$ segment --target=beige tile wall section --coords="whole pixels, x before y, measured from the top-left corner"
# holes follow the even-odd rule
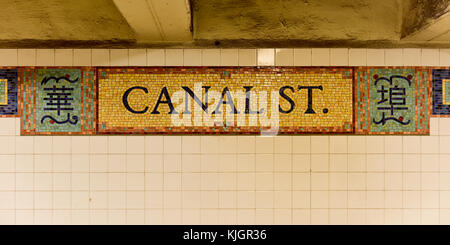
[[[272,137],[238,136],[91,136],[19,137],[19,119],[0,118],[0,224],[450,224],[450,118],[431,118],[431,136],[294,136]],[[400,65],[450,66],[450,49],[201,49],[130,49],[84,49],[2,49],[0,53],[0,66],[30,66],[34,65],[65,66],[109,66],[202,65],[223,66],[284,65],[307,66],[313,65],[366,66]]]

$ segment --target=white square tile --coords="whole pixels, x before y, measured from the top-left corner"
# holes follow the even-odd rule
[[[128,136],[126,137],[127,147],[127,153],[136,154],[144,154],[145,152],[145,137],[143,136]]]
[[[294,49],[284,48],[282,49],[276,49],[275,52],[276,53],[275,60],[275,64],[278,66],[293,66],[294,64]]]
[[[35,66],[36,64],[36,49],[18,49],[18,65],[21,66]]]
[[[326,48],[313,48],[312,51],[312,65],[315,66],[329,66],[330,64],[330,49]]]
[[[297,66],[311,66],[312,58],[312,50],[310,49],[294,49],[294,65]]]
[[[167,66],[183,66],[183,49],[166,49],[165,52],[165,61]]]
[[[406,66],[420,66],[421,64],[421,60],[422,50],[418,48],[406,48],[408,49],[403,49],[403,65]]]
[[[0,49],[0,65],[5,66],[17,66],[18,64],[18,50],[16,49]]]
[[[53,137],[52,142],[52,152],[55,153],[63,153],[68,154],[66,153],[71,153],[71,137],[69,136],[51,136]]]
[[[36,52],[36,65],[41,66],[54,66],[55,64],[55,50],[53,49],[37,49]]]
[[[401,49],[385,49],[385,65],[388,66],[402,66],[403,64],[403,50]]]
[[[238,52],[239,66],[256,66],[257,64],[257,60],[256,49],[239,49]]]
[[[330,65],[335,66],[348,66],[349,64],[349,49],[345,48],[334,48],[330,49]]]
[[[202,49],[202,65],[205,66],[219,66],[220,64],[220,49]]]
[[[110,66],[110,50],[108,49],[92,49],[91,54],[91,62],[93,66]]]
[[[424,66],[439,66],[439,49],[421,49],[422,54],[421,55],[421,65]]]
[[[385,66],[385,54],[384,49],[367,49],[367,66]]]
[[[55,65],[58,66],[72,66],[73,64],[73,49],[55,49]]]
[[[450,66],[450,49],[440,49],[439,52],[440,52],[439,57],[440,62],[439,63],[440,66]]]
[[[129,49],[128,52],[129,58],[128,65],[133,66],[146,66],[147,64],[147,53],[146,49]]]
[[[365,49],[361,49],[357,48],[359,49],[349,49],[349,65],[352,66],[365,66],[367,63],[367,50]]]
[[[165,50],[163,49],[147,49],[147,65],[150,66],[165,66],[166,64]]]
[[[0,136],[0,154],[15,154],[15,136]]]
[[[184,49],[184,66],[201,66],[202,64],[202,50],[200,49]]]
[[[6,135],[13,136],[15,135],[16,127],[16,123],[15,118],[1,118],[0,123],[0,135]]]
[[[257,52],[257,62],[258,66],[271,66],[275,65],[275,50],[273,49],[258,49]]]
[[[110,65],[113,66],[128,66],[129,64],[129,58],[128,49],[110,49]]]
[[[329,137],[327,136],[311,136],[311,153],[328,153],[329,151]]]
[[[92,62],[92,53],[91,49],[74,49],[73,52],[73,65],[76,66],[91,66]]]
[[[163,136],[145,136],[145,148],[146,146],[145,152],[148,153],[163,153],[163,149],[164,143],[163,145],[164,140]]]

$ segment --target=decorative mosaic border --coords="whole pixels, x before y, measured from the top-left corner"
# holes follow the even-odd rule
[[[353,86],[353,67],[319,67],[271,66],[256,67],[254,66],[243,67],[231,66],[227,67],[223,66],[209,67],[211,66],[179,67],[172,67],[168,66],[166,67],[98,67],[97,72],[98,79],[110,72],[122,74],[128,74],[131,72],[141,74],[165,74],[169,71],[179,74],[189,74],[193,73],[204,74],[217,74],[216,69],[225,70],[233,72],[237,71],[254,72],[273,70],[277,73],[289,72],[313,74],[342,74],[344,79],[352,79]],[[161,135],[188,135],[192,134],[215,135],[254,135],[261,134],[261,131],[270,129],[270,127],[237,126],[229,127],[220,126],[210,127],[187,127],[183,126],[179,127],[154,127],[144,128],[128,127],[112,128],[108,129],[103,127],[99,121],[97,121],[97,134],[114,135],[136,134]],[[354,133],[354,127],[353,122],[349,122],[348,125],[337,127],[303,127],[291,126],[278,128],[277,134],[282,135],[317,134],[350,134]],[[98,111],[100,107],[97,99],[97,119],[99,118]],[[353,111],[354,104],[351,102],[351,111]],[[99,98],[99,89],[97,89],[97,98]],[[226,76],[231,75],[227,72]],[[353,98],[352,90],[351,94]]]
[[[20,79],[18,73],[18,67],[0,67],[0,72],[5,72],[9,74],[4,75],[0,75],[0,79],[3,80],[3,79],[7,80],[7,90],[5,91],[5,95],[7,99],[7,103],[0,106],[0,118],[5,117],[20,117],[20,101],[21,103],[20,94]],[[8,111],[1,108],[6,106],[12,107]],[[4,86],[3,84],[0,86]]]
[[[95,112],[96,98],[96,67],[62,67],[28,67],[19,69],[19,75],[21,82],[20,87],[22,87],[21,94],[21,111],[22,115],[21,126],[21,135],[91,135],[96,133],[96,116]],[[47,69],[52,70],[61,69],[80,70],[81,77],[80,104],[81,105],[79,109],[81,112],[79,120],[80,124],[80,131],[59,132],[51,131],[38,131],[36,126],[37,118],[36,105],[37,91],[37,71],[40,69]],[[50,122],[52,123],[53,118]]]
[[[354,76],[354,88],[355,108],[354,112],[355,122],[355,134],[369,134],[391,135],[395,134],[406,135],[412,134],[417,135],[425,135],[429,134],[429,118],[431,117],[432,85],[432,67],[393,66],[383,67],[355,67]],[[388,132],[374,132],[371,128],[371,114],[369,100],[370,102],[370,81],[372,77],[370,73],[371,68],[380,70],[385,69],[400,69],[405,70],[410,69],[414,70],[415,81],[415,101],[414,106],[415,120],[414,131]]]
[[[442,75],[447,75],[445,79],[450,79],[450,67],[433,67],[433,72],[432,77],[433,75],[432,94],[432,112],[431,117],[450,117],[450,104],[447,104],[443,103],[443,99],[442,97],[444,91],[445,93],[445,90],[442,83],[444,79],[440,77],[442,73]],[[439,72],[439,74],[435,73]]]

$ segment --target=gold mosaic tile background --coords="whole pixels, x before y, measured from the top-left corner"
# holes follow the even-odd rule
[[[294,92],[286,88],[285,94],[291,98],[295,104],[293,111],[287,114],[279,112],[279,124],[281,133],[320,132],[352,132],[352,86],[351,69],[297,68],[149,68],[147,69],[99,69],[99,97],[98,106],[99,128],[100,132],[118,133],[134,132],[157,133],[165,132],[244,133],[254,133],[267,126],[267,119],[272,119],[272,107],[278,109],[278,103],[273,107],[270,103],[273,92],[277,97],[282,86],[290,86],[294,88]],[[236,108],[239,113],[231,117],[231,105],[222,105],[221,112],[227,112],[217,116],[216,122],[223,121],[225,126],[205,120],[194,122],[194,117],[201,117],[206,115],[198,104],[189,96],[190,111],[194,113],[190,115],[183,114],[185,92],[181,86],[188,86],[201,100],[204,96],[204,91],[200,86],[210,86],[209,93],[210,101],[208,115],[211,119],[211,112],[216,110],[218,102],[214,100],[213,92],[220,96],[226,86],[233,97]],[[170,109],[167,104],[159,104],[158,111],[162,114],[150,114],[154,109],[163,87],[167,87],[175,109],[179,114],[173,117],[184,118],[181,125],[174,124],[169,113]],[[269,112],[258,115],[257,121],[254,115],[244,114],[245,108],[245,91],[244,86],[254,86],[251,90],[255,95],[251,100],[250,107],[252,111],[263,108]],[[135,110],[140,111],[148,107],[146,113],[134,114],[127,110],[122,102],[125,91],[134,86],[140,86],[148,89],[148,93],[138,89],[134,90],[128,97],[129,105]],[[297,90],[299,85],[304,86],[322,86],[324,90],[312,89],[312,103],[315,114],[304,114],[308,107],[308,89]],[[289,110],[290,104],[286,99],[279,97],[279,105],[285,110]],[[266,105],[260,103],[263,92],[267,92],[268,101]],[[196,85],[202,91],[202,95],[194,90]],[[236,92],[241,92],[240,98]]]

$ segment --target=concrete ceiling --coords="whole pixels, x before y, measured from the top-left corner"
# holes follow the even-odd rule
[[[450,0],[189,0],[24,0],[0,0],[0,7],[3,11],[0,26],[0,48],[12,48],[32,47],[36,48],[91,47],[114,47],[123,48],[146,47],[319,47],[323,46],[336,47],[450,47]]]

